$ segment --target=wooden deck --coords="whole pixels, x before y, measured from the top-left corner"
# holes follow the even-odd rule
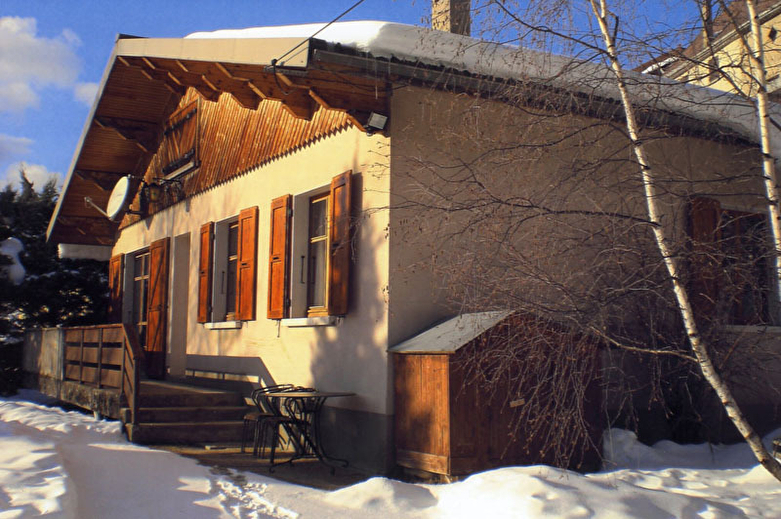
[[[121,324],[106,325],[62,328],[43,330],[27,333],[25,346],[27,385],[55,398],[111,418],[120,419],[130,440],[137,443],[176,444],[197,444],[240,441],[244,415],[248,407],[240,393],[190,385],[176,382],[145,379],[143,365],[144,356],[133,330]]]

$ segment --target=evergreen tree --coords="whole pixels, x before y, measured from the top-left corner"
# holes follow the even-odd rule
[[[22,170],[21,190],[17,191],[10,185],[0,192],[0,243],[11,236],[21,241],[24,247],[19,256],[26,275],[20,285],[13,285],[4,269],[0,267],[0,394],[13,392],[18,384],[20,375],[21,351],[24,329],[42,326],[101,323],[105,321],[107,288],[106,263],[92,260],[70,260],[57,258],[57,245],[46,242],[46,230],[58,196],[55,180],[48,181],[38,192]],[[11,264],[10,258],[0,252],[0,266]]]

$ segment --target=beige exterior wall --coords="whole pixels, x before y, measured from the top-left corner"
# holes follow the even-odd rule
[[[481,268],[481,257],[488,263],[507,251],[491,250],[514,224],[501,209],[487,219],[481,204],[490,204],[492,196],[543,207],[551,211],[617,212],[643,219],[647,215],[637,167],[619,125],[584,117],[549,113],[421,88],[412,87],[395,90],[393,98],[393,143],[391,153],[391,228],[390,341],[392,345],[460,309],[461,300],[449,300],[459,279],[470,281],[469,268]],[[702,193],[718,198],[726,208],[762,211],[758,156],[750,148],[689,137],[663,137],[647,141],[656,175],[666,180],[663,204],[678,236],[684,236],[686,224],[686,202],[691,194]],[[588,251],[600,249],[597,240],[611,233],[638,232],[629,228],[603,229],[605,221],[575,214],[539,218],[516,229],[506,242],[516,242],[514,253],[539,258],[539,269],[575,286],[592,285],[598,260]],[[637,234],[622,234],[614,236],[615,240],[636,240]],[[575,242],[584,233],[592,233],[595,239]],[[503,272],[498,266],[493,280],[501,280]],[[625,269],[637,258],[623,258]],[[500,286],[520,281],[509,277]],[[445,272],[432,273],[434,263]],[[541,302],[545,296],[543,287],[539,287]],[[487,267],[484,276],[492,278]]]
[[[368,136],[354,129],[349,129],[306,146],[295,152],[180,203],[122,230],[112,253],[132,253],[163,237],[170,237],[172,249],[187,247],[183,235],[189,234],[189,265],[187,279],[172,277],[169,281],[172,287],[187,285],[188,291],[175,290],[169,302],[169,318],[174,317],[173,331],[169,333],[168,344],[180,348],[186,344],[186,368],[259,376],[265,384],[290,383],[323,389],[355,392],[356,397],[329,400],[330,406],[383,414],[392,414],[386,357],[388,309],[382,294],[388,283],[388,212],[361,212],[360,209],[388,207],[387,139],[379,135]],[[274,198],[287,194],[295,195],[328,189],[332,177],[347,170],[353,170],[354,195],[353,210],[362,217],[355,233],[356,261],[351,265],[350,312],[334,326],[290,327],[266,318],[270,203]],[[211,330],[197,322],[199,242],[199,226],[210,221],[218,222],[237,215],[241,209],[259,206],[256,320],[244,322],[240,329]],[[170,369],[176,374],[181,371],[181,351],[171,351],[167,356]],[[177,325],[176,313],[186,301],[186,325]],[[292,257],[292,279],[298,280],[300,258]],[[180,269],[183,259],[174,252],[170,263]],[[294,215],[294,228],[299,223]]]
[[[556,210],[613,211],[645,219],[646,211],[639,172],[624,134],[611,128],[611,123],[570,115],[555,116],[493,102],[412,87],[394,90],[391,162],[390,276],[389,335],[392,345],[418,333],[420,329],[468,307],[481,288],[486,305],[517,295],[526,303],[539,303],[540,309],[572,309],[566,297],[579,298],[584,305],[610,300],[601,290],[610,283],[637,282],[632,273],[661,263],[647,226],[608,218],[590,220],[586,215],[549,215],[518,225],[501,209],[480,207],[493,196]],[[667,137],[657,134],[647,139],[651,162],[664,193],[661,201],[679,246],[686,250],[688,200],[694,195],[718,199],[723,208],[764,213],[759,155],[751,146],[686,136]],[[781,403],[778,381],[764,373],[742,378],[752,389],[736,391],[746,407],[766,411]],[[653,297],[630,304],[628,297],[616,308],[605,312],[605,318],[642,331],[655,313],[671,312],[669,305],[642,306]],[[781,354],[777,331],[767,331],[762,354],[778,361]],[[625,366],[624,375],[643,381],[650,377],[647,360]],[[656,407],[643,427],[666,426],[664,413]],[[649,407],[649,394],[638,390],[634,404],[641,411]],[[657,317],[657,326],[679,326],[674,316],[669,320]],[[745,375],[744,362],[730,363],[737,376]],[[737,349],[753,353],[752,341],[744,341]],[[627,401],[624,394],[622,399],[606,398],[607,405]],[[527,262],[521,267],[513,269],[514,258]],[[605,248],[606,240],[615,240],[616,248]],[[529,215],[519,210],[513,217]],[[480,187],[468,185],[479,180]]]

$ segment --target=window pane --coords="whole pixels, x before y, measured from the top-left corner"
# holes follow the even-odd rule
[[[133,322],[137,327],[138,332],[141,345],[145,345],[147,317],[147,298],[149,286],[149,252],[138,253],[134,258],[133,308]]]
[[[327,197],[313,202],[310,204],[310,238],[325,236],[327,227]]]
[[[225,306],[227,319],[234,319],[236,310],[237,269],[238,253],[238,243],[239,227],[237,221],[229,225],[228,234],[228,251],[226,268],[225,289]]]
[[[144,272],[143,271],[143,261],[144,255],[137,255],[134,259],[134,278],[138,279],[143,276]]]
[[[144,319],[140,318],[144,313],[143,302],[145,298],[142,297],[143,291],[143,280],[138,279],[134,282],[133,293],[133,322],[136,323]]]
[[[234,314],[236,310],[236,304],[237,262],[235,256],[228,260],[226,280],[226,313],[230,315]]]
[[[327,240],[321,240],[310,244],[309,251],[310,266],[309,273],[309,288],[308,303],[309,307],[325,307],[327,252]]]
[[[235,257],[238,252],[238,223],[231,225],[229,229],[228,244],[228,257]]]

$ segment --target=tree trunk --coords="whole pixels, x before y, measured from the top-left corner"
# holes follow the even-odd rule
[[[608,25],[609,12],[605,0],[589,0],[594,15],[597,20],[606,48],[611,68],[615,76],[626,118],[626,125],[632,144],[633,151],[640,167],[647,208],[657,246],[661,254],[671,280],[678,307],[693,351],[705,378],[717,394],[727,414],[751,448],[759,462],[777,479],[781,482],[781,465],[766,449],[760,438],[746,420],[730,391],[716,370],[707,352],[707,347],[700,334],[695,321],[692,306],[687,292],[681,281],[678,260],[673,256],[665,228],[662,223],[658,201],[659,195],[655,186],[653,173],[643,144],[639,137],[639,128],[636,120],[634,108],[630,100],[623,70],[618,58],[614,40]]]
[[[747,11],[749,16],[753,49],[746,41],[742,40],[744,49],[749,57],[753,71],[752,78],[757,84],[757,94],[754,100],[757,110],[759,124],[760,142],[763,161],[764,185],[768,202],[768,210],[771,233],[773,238],[774,252],[773,258],[775,278],[775,293],[777,300],[781,295],[781,258],[779,254],[781,250],[781,217],[779,210],[778,182],[775,167],[775,162],[770,143],[770,135],[767,85],[766,72],[764,64],[764,53],[759,21],[755,0],[746,0]]]

